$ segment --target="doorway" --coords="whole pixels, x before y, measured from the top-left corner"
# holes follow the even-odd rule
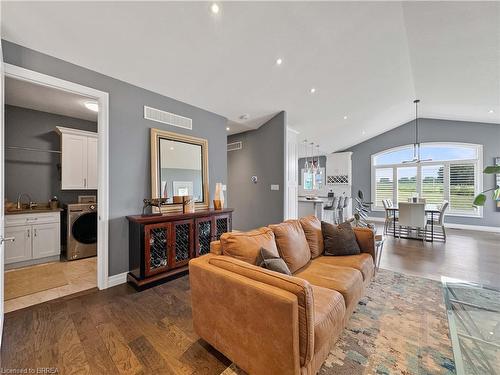
[[[9,297],[5,305],[6,312],[26,306],[30,299],[25,297],[24,303],[20,302],[27,291],[21,288],[33,288],[25,275],[39,279],[34,286],[36,297],[31,298],[33,304],[94,287],[105,289],[108,285],[108,93],[4,63],[5,81],[5,128],[15,119],[30,118],[34,125],[24,125],[20,137],[10,137],[7,128],[5,147],[6,157],[4,183],[7,202],[5,206],[6,238],[15,237],[15,252],[5,249],[5,290],[2,294],[2,302]],[[53,130],[31,134],[29,128],[35,126],[40,113],[46,117],[54,116]],[[27,140],[43,142],[54,147],[38,147]],[[79,177],[83,185],[73,185]],[[11,304],[13,296],[21,299]],[[12,291],[9,282],[19,290]],[[54,158],[65,162],[53,163]],[[30,169],[35,178],[30,179]],[[61,246],[59,255],[56,244]],[[69,164],[76,159],[81,162]],[[64,144],[67,152],[63,155]]]

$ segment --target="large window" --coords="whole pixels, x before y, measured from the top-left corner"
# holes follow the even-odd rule
[[[441,204],[445,199],[450,202],[449,213],[458,215],[471,216],[480,216],[480,210],[472,205],[475,196],[482,188],[481,172],[482,168],[482,146],[473,144],[445,143],[423,143],[421,147],[421,162],[409,162],[413,157],[413,150],[411,145],[390,149],[372,156],[372,196],[374,200],[375,209],[383,208],[382,199],[390,199],[394,202],[405,202],[416,194],[425,199],[428,204]]]

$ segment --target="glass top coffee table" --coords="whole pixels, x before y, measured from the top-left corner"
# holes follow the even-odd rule
[[[484,375],[500,375],[500,291],[482,285],[445,277],[441,277],[443,292],[455,362],[456,371],[458,375],[473,374]]]

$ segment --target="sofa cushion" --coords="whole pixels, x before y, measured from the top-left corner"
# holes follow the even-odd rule
[[[310,250],[303,230],[298,220],[290,220],[283,223],[271,225],[268,226],[274,233],[279,254],[283,259],[292,273],[306,265],[309,261],[311,257]]]
[[[347,267],[341,267],[318,262],[316,258],[305,267],[294,274],[294,276],[304,279],[313,285],[319,286],[335,290],[341,293],[344,299],[347,313],[344,322],[346,322],[356,306],[358,301],[362,296],[364,291],[363,278],[361,272],[355,269]]]
[[[338,225],[334,225],[326,222],[321,222],[321,226],[324,240],[324,255],[351,255],[360,253],[360,248],[357,242],[355,234],[349,222],[346,222]]]
[[[362,273],[364,282],[370,281],[373,276],[374,270],[374,264],[373,259],[370,254],[362,253],[357,255],[339,256],[323,256],[316,259],[315,262],[318,262],[331,265],[345,267],[350,267],[358,270]]]
[[[312,290],[314,298],[314,352],[316,353],[321,350],[324,346],[333,344],[341,335],[343,328],[344,315],[346,310],[343,297],[339,292],[326,288],[312,285]]]
[[[220,237],[222,254],[233,257],[251,264],[256,265],[257,259],[260,253],[260,249],[263,247],[275,256],[279,256],[275,241],[274,233],[271,229],[265,227],[247,232],[231,232],[225,233]]]
[[[299,219],[299,221],[303,229],[310,249],[311,255],[313,259],[323,254],[324,247],[323,238],[321,227],[321,222],[316,216],[312,215],[311,216],[303,217]]]
[[[288,267],[282,258],[275,256],[264,248],[260,248],[260,253],[257,259],[257,265],[263,268],[291,276],[292,275]]]

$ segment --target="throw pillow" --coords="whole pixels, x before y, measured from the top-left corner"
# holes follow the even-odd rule
[[[298,220],[289,220],[279,224],[268,225],[274,233],[279,256],[283,259],[292,273],[305,266],[311,260],[311,253],[303,229]],[[264,244],[261,246],[267,248]]]
[[[259,256],[257,259],[257,265],[263,268],[281,273],[283,274],[292,275],[288,267],[282,258],[276,256],[271,252],[261,247]]]
[[[225,233],[220,237],[222,252],[223,255],[227,255],[254,265],[256,265],[261,246],[267,249],[276,256],[279,256],[275,241],[275,237],[273,232],[270,228],[261,228],[246,232],[229,232]]]
[[[350,223],[348,222],[343,223],[336,226],[322,221],[321,224],[324,242],[324,255],[353,255],[360,254],[360,248],[356,240],[355,234]]]

